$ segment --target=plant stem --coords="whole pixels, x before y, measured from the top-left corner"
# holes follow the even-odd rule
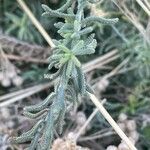
[[[131,150],[137,150],[135,146],[133,144],[125,134],[120,128],[110,115],[107,111],[99,101],[96,97],[96,96],[90,93],[88,93],[90,97],[90,98],[92,101],[96,106],[105,118],[110,124],[116,132],[122,139],[124,141],[125,141],[128,146]]]
[[[79,138],[82,133],[88,125],[90,122],[94,117],[97,113],[99,111],[97,107],[92,113],[84,124],[80,129],[75,137],[75,141]]]

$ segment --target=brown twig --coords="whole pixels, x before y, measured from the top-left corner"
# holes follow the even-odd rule
[[[44,59],[48,57],[51,53],[52,52],[50,48],[44,47],[34,44],[30,44],[26,42],[24,42],[13,37],[8,36],[4,35],[0,35],[0,44],[3,49],[4,49],[7,54],[7,55],[11,55],[12,53],[16,53],[17,57],[30,57],[34,59],[36,58],[37,59]],[[16,59],[16,57],[10,57],[10,59]]]
[[[43,84],[37,85],[31,88],[30,89],[29,91],[25,89],[24,92],[19,95],[13,97],[9,99],[8,100],[1,103],[0,104],[0,108],[3,107],[5,107],[13,103],[19,101],[17,100],[21,100],[38,92],[44,89],[49,87],[50,86],[52,85],[50,83],[47,83]],[[11,93],[10,95],[12,95]]]
[[[11,60],[24,61],[30,63],[28,62],[37,63],[43,63],[47,64],[49,62],[47,60],[43,59],[38,59],[30,57],[16,56],[18,55],[9,54],[5,54],[6,57]],[[1,56],[0,55],[0,57],[1,57]]]

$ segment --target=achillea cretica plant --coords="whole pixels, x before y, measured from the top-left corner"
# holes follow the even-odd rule
[[[53,50],[53,54],[49,58],[49,63],[48,69],[51,70],[53,66],[59,70],[53,74],[45,75],[51,80],[55,80],[55,87],[54,92],[50,93],[45,100],[38,104],[24,108],[24,115],[32,119],[38,120],[32,129],[18,137],[12,138],[11,141],[17,143],[31,142],[27,150],[48,150],[51,148],[51,144],[54,137],[54,133],[55,129],[61,135],[64,123],[65,113],[78,102],[78,96],[87,96],[87,92],[92,93],[92,90],[86,81],[85,76],[83,72],[81,64],[77,57],[80,55],[85,55],[94,53],[97,43],[93,33],[93,24],[96,22],[110,25],[115,23],[119,20],[117,18],[113,19],[107,19],[99,17],[91,16],[85,16],[84,11],[87,6],[91,3],[96,3],[96,0],[77,0],[76,4],[75,12],[72,6],[73,0],[68,0],[60,9],[54,10],[45,5],[42,5],[44,11],[43,16],[47,16],[61,18],[64,22],[59,22],[54,24],[57,29],[58,27],[58,32],[62,37],[62,39],[53,41],[56,46]]]

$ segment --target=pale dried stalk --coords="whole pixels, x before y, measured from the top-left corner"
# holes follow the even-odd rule
[[[88,93],[92,101],[96,106],[102,114],[114,129],[117,133],[122,139],[123,140],[124,140],[131,150],[137,150],[133,144],[120,128],[117,124],[112,118],[107,111],[95,96],[96,95],[94,95],[90,93]],[[34,24],[35,26],[40,32],[49,44],[51,47],[55,47],[54,43],[52,42],[50,37],[49,36],[40,24],[36,19],[33,14],[22,0],[17,0],[20,5],[22,8],[27,14],[31,20]]]
[[[98,109],[97,107],[95,110],[94,108],[94,110],[90,116],[89,117],[84,124],[77,133],[74,139],[75,139],[76,142],[77,140],[86,128],[89,124],[91,121],[95,116],[99,110]],[[104,104],[106,101],[106,99],[105,99],[100,103]]]
[[[50,86],[50,83],[46,83],[48,84],[43,84],[42,86],[42,84],[37,86],[37,87],[32,89],[32,91],[30,88],[30,91],[22,93],[23,94],[16,96],[18,97],[14,97],[8,100],[1,103],[0,104],[0,108],[3,107],[5,107],[17,101],[19,100],[17,99],[21,100],[19,99],[23,99],[31,95],[33,95],[33,94],[38,92]]]
[[[101,64],[99,63],[102,62],[108,59],[109,61],[109,62],[113,60],[114,59],[111,59],[112,56],[114,56],[114,58],[118,58],[119,54],[118,56],[117,53],[119,51],[115,50],[113,50],[109,52],[100,57],[97,58],[91,61],[86,63],[83,65],[85,70],[87,70],[88,73],[89,71],[93,70],[92,67],[97,64]],[[28,62],[39,63],[43,63],[47,64],[50,62],[47,60],[43,59],[39,59],[31,57],[27,57],[14,55],[10,54],[5,54],[6,58],[13,60],[22,61]],[[97,66],[98,68],[101,66]],[[105,64],[108,62],[106,61],[107,62],[103,64]],[[101,67],[103,65],[102,63]],[[90,66],[91,68],[88,67]],[[0,56],[1,58],[1,54]],[[110,58],[110,61],[109,59]]]
[[[150,15],[150,11],[141,0],[136,0],[137,2],[143,9],[148,15],[149,17]]]
[[[97,113],[99,110],[97,107],[92,113],[84,124],[80,129],[76,135],[74,139],[75,139],[76,142],[77,140],[85,129],[94,117]]]
[[[109,78],[110,78],[116,75],[123,73],[130,70],[129,69],[133,70],[134,69],[136,68],[134,67],[135,68],[131,67],[133,68],[128,68],[128,70],[123,68],[125,67],[124,66],[128,63],[129,59],[128,56],[125,60],[124,58],[124,61],[123,61],[110,72],[101,77],[99,77],[93,81],[92,85],[93,89],[95,89],[99,87],[99,84],[102,84],[103,86],[103,81],[105,81],[109,83]],[[104,86],[103,87],[104,91],[105,91],[108,85]],[[101,88],[100,90],[99,88],[100,92],[102,92]]]
[[[34,88],[38,86],[32,86],[34,87],[25,88],[27,89],[22,89],[18,91],[17,91],[7,94],[0,96],[0,101],[8,100],[8,99],[18,95],[20,95],[26,92],[26,93],[32,90],[32,89],[36,89]]]
[[[107,132],[97,135],[93,136],[85,137],[78,138],[80,139],[77,141],[81,142],[91,140],[99,139],[103,138],[107,136],[111,136],[116,134],[116,132],[112,131],[107,131]]]
[[[126,65],[129,60],[129,58],[127,58],[122,62],[110,72],[102,77],[97,78],[94,82],[96,84],[93,85],[94,89],[97,85],[98,83],[99,85],[99,81],[103,80],[101,79],[106,79],[106,80],[110,78],[115,75],[123,73],[130,70],[135,69],[135,67],[130,68],[127,70],[128,69],[123,69],[123,65],[124,67],[125,63]]]
[[[94,61],[89,62],[84,65],[85,68],[89,68],[88,67],[100,62],[101,62],[106,59],[112,56],[117,54],[118,52],[118,50],[111,50],[113,51],[109,52],[106,54],[105,55],[93,60]]]
[[[111,50],[113,51],[109,52],[106,54],[91,61],[86,63],[87,64],[83,64],[83,68],[86,73],[94,69],[99,68],[105,64],[107,64],[107,63],[112,61],[118,58],[120,56],[116,54],[119,52],[116,50]]]
[[[149,2],[146,0],[144,0],[144,2],[150,11],[150,0]]]
[[[131,150],[137,150],[135,146],[134,145],[125,134],[120,128],[117,124],[112,118],[105,108],[103,106],[96,97],[96,96],[90,93],[88,93],[90,97],[92,102],[96,105],[99,110],[105,118],[113,128],[116,132],[121,138],[124,142],[125,140],[125,142]]]
[[[113,76],[119,72],[120,70],[121,72],[121,68],[126,64],[127,64],[127,63],[129,60],[129,58],[127,58],[122,62],[115,68],[109,73],[104,76],[103,78],[107,79]]]

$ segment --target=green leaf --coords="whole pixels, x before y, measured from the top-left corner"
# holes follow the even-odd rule
[[[19,17],[15,15],[10,13],[6,13],[6,17],[8,17],[14,24],[19,25],[20,25],[21,21]]]
[[[64,57],[60,59],[59,63],[61,64],[65,64],[69,59],[69,57]]]
[[[118,22],[119,19],[118,18],[108,19],[100,17],[90,16],[92,17],[89,17],[85,18],[82,22],[83,25],[85,25],[97,22],[100,23],[110,25],[112,25]]]
[[[86,91],[86,83],[84,74],[82,70],[80,69],[82,68],[77,68],[78,78],[78,82],[79,90],[82,95],[84,95]]]
[[[66,53],[70,53],[70,51],[66,46],[62,45],[57,45],[59,46],[57,47]]]
[[[81,27],[81,23],[76,20],[74,22],[74,31],[76,32],[80,31]]]
[[[74,55],[82,55],[83,54],[82,49],[84,46],[84,42],[85,41],[81,40],[74,46],[72,51]]]
[[[52,57],[50,58],[56,60],[54,59],[58,60],[56,59],[61,59],[64,55],[65,54],[55,54],[51,56]]]
[[[150,141],[150,125],[148,126],[147,126],[142,130],[143,134],[146,138],[146,139]]]
[[[74,56],[72,56],[72,61],[73,59],[74,63],[77,67],[81,67],[81,64],[79,60]]]
[[[74,61],[70,60],[68,62],[66,73],[66,75],[69,79],[72,71],[73,66],[73,62]]]

